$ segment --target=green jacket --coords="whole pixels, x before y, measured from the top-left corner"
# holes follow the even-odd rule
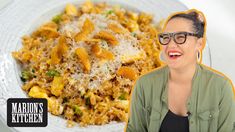
[[[187,102],[187,110],[191,113],[188,118],[189,118],[189,126],[190,132],[235,132],[235,99],[232,85],[229,80],[225,77],[211,70],[205,66],[200,64],[197,64],[196,72],[195,72],[192,83],[192,92]],[[162,122],[165,116],[168,111],[167,92],[167,86],[169,70],[169,66],[165,66],[160,68],[146,74],[140,77],[136,82],[132,93],[131,104],[128,123],[126,129],[127,132],[158,132],[160,128]]]

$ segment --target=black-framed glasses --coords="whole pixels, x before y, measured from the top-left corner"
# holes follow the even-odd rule
[[[187,38],[187,36],[194,36],[198,38],[200,38],[200,35],[195,33],[185,32],[177,32],[173,33],[161,33],[158,35],[159,43],[162,45],[166,45],[170,43],[172,37],[174,41],[176,44],[184,44],[186,42]]]

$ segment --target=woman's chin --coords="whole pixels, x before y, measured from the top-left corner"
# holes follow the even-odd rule
[[[197,61],[189,61],[183,60],[185,61],[167,61],[167,64],[170,69],[176,69],[180,70],[184,69],[189,66],[193,66],[192,65],[197,63]]]
[[[184,66],[183,65],[181,61],[177,61],[173,60],[175,61],[168,61],[167,64],[169,68],[174,69],[180,69]]]
[[[168,66],[170,69],[180,69],[182,66],[181,65],[176,63],[177,64],[169,63]]]

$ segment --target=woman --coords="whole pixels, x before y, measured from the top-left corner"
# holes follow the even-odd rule
[[[161,67],[142,76],[136,81],[132,94],[128,123],[126,129],[127,132],[155,132],[157,131],[164,132],[230,132],[235,131],[235,98],[233,88],[230,80],[220,73],[201,64],[198,59],[205,43],[205,19],[202,13],[196,10],[189,10],[189,11],[178,13],[173,15],[168,18],[163,29],[163,32],[159,34],[159,42],[162,46],[162,51],[166,65]]]

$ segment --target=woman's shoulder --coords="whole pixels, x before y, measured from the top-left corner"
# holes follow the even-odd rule
[[[200,77],[202,81],[200,82],[202,87],[202,85],[206,86],[202,88],[208,88],[206,90],[202,90],[202,91],[205,95],[209,95],[208,92],[212,95],[215,95],[213,96],[208,96],[215,101],[217,100],[216,98],[220,99],[226,97],[229,101],[230,100],[234,99],[235,95],[235,90],[231,80],[225,75],[222,73],[216,70],[202,64],[200,66],[202,70],[201,70],[202,75]],[[219,101],[220,102],[222,100],[219,100]],[[221,98],[218,98],[219,97]]]
[[[213,89],[223,90],[228,90],[223,88],[227,87],[231,88],[233,88],[233,86],[232,82],[227,76],[220,72],[203,64],[200,64],[200,66],[202,70],[201,69],[202,73],[201,71],[202,76],[200,77],[204,78],[202,80],[208,84],[212,84],[209,86],[213,86]]]
[[[140,76],[137,80],[134,88],[135,93],[137,93],[144,101],[145,99],[145,106],[151,106],[153,99],[160,98],[161,96],[161,92],[165,84],[167,79],[168,67],[166,66],[161,66],[161,67],[154,69],[153,70],[146,73]],[[156,103],[156,100],[155,101]]]
[[[221,82],[226,82],[230,80],[227,76],[220,72],[214,69],[203,64],[200,64],[200,66],[202,70],[201,69],[202,76],[206,76],[209,80],[211,80],[219,82],[223,83]]]

